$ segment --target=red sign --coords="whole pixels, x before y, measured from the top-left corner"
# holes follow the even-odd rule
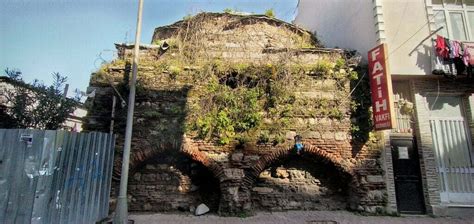
[[[368,52],[369,70],[369,76],[370,82],[373,113],[374,122],[375,126],[375,130],[382,130],[395,128],[395,121],[393,109],[392,98],[392,87],[391,78],[388,71],[388,66],[386,62],[386,49],[387,49],[385,44],[381,44]]]

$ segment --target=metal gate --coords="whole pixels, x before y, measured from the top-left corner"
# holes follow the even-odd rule
[[[27,130],[13,129],[0,129],[0,223],[93,223],[106,217],[108,213],[108,208],[114,149],[114,139],[113,135],[102,133],[79,133],[60,131]]]
[[[433,116],[430,120],[431,131],[433,139],[433,143],[437,158],[441,195],[441,201],[445,203],[458,204],[470,204],[474,203],[474,169],[472,165],[471,143],[464,117],[453,117],[433,118]]]

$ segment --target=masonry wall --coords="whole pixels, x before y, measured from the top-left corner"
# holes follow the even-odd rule
[[[383,134],[383,164],[385,184],[386,185],[387,201],[386,208],[387,212],[392,214],[397,212],[397,205],[396,196],[395,183],[393,163],[392,156],[391,141],[390,143],[391,137],[389,131],[384,131]]]
[[[260,210],[312,209],[321,210],[352,209],[374,213],[383,211],[387,198],[380,157],[381,152],[375,141],[368,144],[353,142],[350,134],[351,126],[349,106],[350,99],[335,102],[336,108],[343,112],[338,119],[325,114],[307,115],[304,111],[288,118],[289,125],[279,130],[284,133],[284,142],[252,142],[241,145],[235,143],[221,145],[200,139],[187,133],[185,123],[189,110],[188,104],[196,100],[195,89],[201,87],[192,78],[196,68],[187,65],[180,75],[172,76],[170,72],[162,72],[156,63],[160,57],[177,58],[179,52],[173,51],[161,55],[159,48],[143,46],[141,52],[143,59],[139,68],[139,83],[136,100],[134,127],[132,139],[131,171],[129,192],[131,209],[137,211],[166,211],[187,210],[208,198],[196,190],[199,180],[213,179],[218,180],[204,189],[211,189],[210,195],[217,195],[219,203],[214,209],[223,214],[235,214]],[[302,49],[301,42],[292,42],[307,31],[268,18],[254,17],[250,20],[232,15],[211,15],[209,21],[216,26],[202,25],[208,32],[199,33],[210,47],[202,49],[205,54],[235,62],[260,64],[283,62],[315,63],[321,61],[332,63],[343,57],[343,52],[339,50],[317,48],[316,43],[312,43],[313,48]],[[125,95],[127,91],[126,83],[130,74],[130,46],[118,45],[120,59],[91,77],[91,88],[97,90],[86,124],[87,130],[108,130],[110,125],[111,97],[117,91]],[[325,99],[334,102],[336,94],[349,95],[350,87],[348,79],[343,82],[330,78],[313,77],[308,73],[307,82],[299,82],[295,90],[295,98],[308,99],[308,110],[316,100]],[[126,109],[117,104],[114,130],[118,133],[117,148],[122,148]],[[155,31],[154,40],[169,39],[182,27],[180,23]],[[295,156],[292,149],[293,137],[298,134],[303,136],[305,147],[304,155]],[[114,172],[116,177],[120,176],[121,159],[119,154],[116,159]],[[266,126],[272,128],[272,119],[263,120]],[[193,169],[190,164],[199,164],[204,169]],[[344,181],[333,183],[334,178]],[[229,24],[222,26],[220,22]],[[198,174],[196,179],[193,172]],[[211,208],[214,202],[210,201]]]
[[[272,211],[293,210],[342,210],[348,208],[348,187],[349,179],[337,171],[334,167],[315,158],[303,158],[296,156],[292,156],[282,163],[274,165],[261,172],[252,190],[252,201],[255,208]]]
[[[134,172],[129,181],[129,194],[131,198],[131,202],[129,208],[132,211],[159,212],[173,211],[192,212],[199,204],[204,203],[211,209],[211,212],[217,212],[219,201],[219,185],[217,181],[207,169],[201,165],[193,162],[179,155],[171,157],[164,154],[156,156],[153,160],[148,161]]]

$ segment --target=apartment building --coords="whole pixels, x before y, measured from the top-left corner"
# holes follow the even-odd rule
[[[383,131],[387,146],[383,149],[385,176],[388,193],[388,208],[403,213],[427,213],[437,215],[470,215],[474,209],[474,157],[473,153],[474,131],[474,80],[472,76],[474,53],[474,0],[300,0],[296,17],[294,23],[315,33],[325,46],[353,49],[357,50],[367,62],[367,52],[381,44],[386,44],[387,48],[385,57],[392,83],[393,102],[396,124],[393,129]],[[446,49],[455,45],[462,46],[454,59],[442,59],[438,49]],[[464,66],[457,67],[453,61],[463,59]],[[471,57],[463,52],[471,52]],[[444,43],[450,46],[440,46]],[[450,53],[456,52],[452,48]]]

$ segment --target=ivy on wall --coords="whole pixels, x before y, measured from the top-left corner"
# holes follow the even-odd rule
[[[327,118],[335,120],[350,119],[351,107],[354,114],[361,114],[351,118],[362,121],[362,112],[367,105],[361,87],[350,98],[348,94],[351,80],[357,80],[360,75],[350,67],[344,58],[322,59],[313,64],[302,64],[287,60],[266,63],[231,62],[203,53],[202,39],[201,24],[206,18],[185,20],[190,23],[182,32],[171,38],[164,40],[155,40],[154,43],[168,43],[170,47],[167,53],[158,60],[141,60],[140,67],[148,70],[139,74],[137,86],[137,94],[144,94],[148,90],[159,88],[163,89],[189,85],[191,88],[187,97],[185,131],[189,136],[223,145],[235,142],[242,144],[249,142],[280,144],[284,142],[286,133],[293,124],[293,118],[312,118],[316,119]],[[91,82],[105,82],[109,69],[122,66],[128,62],[117,60],[115,62],[105,65],[92,77]],[[309,37],[294,34],[291,45],[317,47],[317,43]],[[368,125],[356,123],[353,127],[353,135],[362,136]],[[148,119],[156,119],[159,113],[147,111],[144,117]],[[325,95],[308,96],[304,93],[329,93]],[[285,58],[293,57],[289,55]]]
[[[175,84],[193,84],[188,97],[186,113],[186,133],[199,139],[216,142],[222,146],[236,141],[241,144],[251,141],[261,143],[269,143],[278,144],[284,142],[284,136],[290,125],[290,119],[294,117],[311,118],[326,118],[341,120],[349,116],[348,106],[351,98],[347,96],[346,84],[352,79],[357,78],[358,74],[345,65],[344,60],[340,59],[335,62],[323,61],[313,65],[305,65],[301,66],[280,64],[255,65],[240,63],[225,63],[217,59],[193,65],[185,65],[180,61],[173,58],[169,60],[165,59],[157,62],[144,62],[145,66],[153,66],[153,72],[148,78],[167,77],[165,81]],[[329,91],[333,94],[330,98],[320,97],[313,98],[301,96],[300,91],[311,91],[313,84],[318,81],[329,83],[327,91],[322,87],[321,92]],[[139,79],[137,85],[137,93],[141,94],[148,89],[153,88],[144,73]],[[153,120],[160,113],[152,111],[145,111],[144,116]],[[96,78],[101,78],[105,73],[100,71]],[[100,69],[106,71],[107,67]],[[186,69],[193,66],[192,70]],[[118,64],[124,63],[118,60]],[[108,65],[114,67],[113,63]]]
[[[358,67],[356,70],[360,77],[351,81],[351,88],[353,91],[351,95],[352,98],[351,103],[351,132],[353,139],[361,143],[364,143],[370,140],[374,142],[376,138],[373,131],[372,109],[371,104],[370,85],[366,67]]]

